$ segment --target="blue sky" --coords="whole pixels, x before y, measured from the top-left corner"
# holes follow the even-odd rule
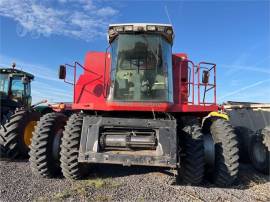
[[[57,79],[57,73],[59,64],[77,61],[83,63],[86,51],[91,50],[104,51],[107,46],[106,31],[109,23],[143,22],[172,23],[176,34],[173,48],[173,52],[184,52],[188,54],[190,59],[196,62],[207,61],[216,63],[218,70],[217,75],[218,85],[217,90],[219,103],[229,100],[261,102],[270,102],[270,1],[199,1],[119,1],[99,0],[95,1],[89,0],[0,0],[0,65],[7,67],[14,61],[26,71],[32,72],[36,75],[32,91],[34,102],[47,97],[50,102],[65,101],[71,101],[72,97],[70,86]]]

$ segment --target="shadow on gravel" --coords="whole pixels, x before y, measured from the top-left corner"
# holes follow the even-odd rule
[[[157,172],[176,178],[170,185],[175,186],[184,186],[188,185],[184,183],[170,170],[165,168],[159,167],[153,167],[135,166],[127,167],[119,165],[99,165],[95,165],[88,179],[97,178],[112,178],[123,177],[133,175],[138,175]],[[241,164],[240,166],[239,177],[233,186],[227,187],[221,187],[228,189],[236,189],[243,190],[248,189],[253,186],[260,184],[264,184],[270,181],[270,176],[264,175],[256,171],[251,165],[247,164]],[[219,188],[214,184],[209,181],[209,180],[205,180],[199,187],[210,188]]]
[[[246,190],[244,189],[249,189],[249,188],[259,184],[260,185],[265,184],[270,182],[270,177],[269,175],[265,175],[261,173],[260,173],[251,166],[253,165],[247,164],[240,164],[240,166],[239,177],[236,185],[231,188]]]
[[[100,178],[104,179],[109,178],[113,178],[129,176],[134,175],[139,175],[151,173],[159,173],[164,174],[170,176],[176,180],[172,180],[170,185],[175,186],[184,186],[188,185],[184,183],[175,175],[176,172],[171,170],[167,168],[158,167],[136,166],[127,167],[120,165],[115,165],[97,164],[92,167],[89,177],[85,180],[89,179]],[[270,176],[264,175],[258,172],[249,164],[240,164],[239,178],[234,185],[227,188],[228,189],[234,189],[245,190],[257,185],[262,185],[270,182]],[[2,164],[16,162],[20,163],[21,162],[27,163],[29,161],[26,159],[14,159],[12,160],[8,159],[4,159],[0,158],[0,165]],[[209,188],[216,188],[216,186],[206,179],[200,187]],[[63,179],[65,178],[61,175],[55,178],[58,179]]]
[[[111,178],[122,177],[132,175],[138,175],[156,172],[159,172],[170,176],[174,176],[174,174],[169,170],[165,168],[156,167],[136,166],[132,166],[128,167],[120,165],[105,165],[107,164],[101,165],[94,165],[93,170],[93,174],[89,174],[91,178],[94,174],[95,177],[106,178]]]
[[[26,162],[24,163],[28,162],[28,159],[16,159],[4,158],[0,158],[0,165],[2,161],[3,162]]]

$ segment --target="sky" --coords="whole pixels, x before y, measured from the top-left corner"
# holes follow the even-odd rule
[[[105,51],[108,45],[106,34],[109,23],[143,22],[156,23],[169,23],[173,25],[175,34],[173,53],[188,53],[189,59],[197,63],[201,61],[217,63],[217,96],[219,104],[229,100],[238,101],[261,102],[270,103],[270,1],[257,0],[235,1],[206,1],[202,0],[192,1],[174,1],[168,0],[164,1],[120,0],[41,0],[0,0],[0,66],[9,67],[12,62],[16,62],[18,67],[32,73],[36,76],[32,86],[33,103],[46,98],[50,102],[72,101],[72,87],[57,78],[59,64],[78,62],[83,64],[86,51]]]

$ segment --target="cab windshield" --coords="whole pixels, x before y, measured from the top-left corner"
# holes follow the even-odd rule
[[[109,100],[124,101],[149,101],[172,102],[172,69],[171,46],[161,35],[155,34],[121,34],[111,43],[111,84]]]

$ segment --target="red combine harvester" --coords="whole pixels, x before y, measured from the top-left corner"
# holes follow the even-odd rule
[[[62,170],[64,176],[73,179],[81,179],[89,170],[89,166],[95,163],[110,164],[154,166],[165,167],[177,169],[180,179],[187,183],[199,185],[206,176],[219,186],[230,186],[238,176],[238,146],[235,134],[228,121],[227,115],[221,112],[216,102],[216,65],[212,63],[201,62],[196,66],[184,53],[172,54],[172,47],[174,35],[172,26],[167,24],[131,24],[114,24],[109,26],[108,36],[111,52],[90,52],[86,54],[85,64],[81,65],[77,62],[73,65],[61,65],[59,71],[59,78],[74,85],[73,115],[68,117],[61,113],[51,113],[43,116],[37,126],[33,136],[30,154],[31,167],[34,173],[47,177],[55,176]],[[74,82],[66,81],[66,67],[71,67],[74,71]],[[84,72],[77,78],[76,72],[77,67],[82,68]]]

